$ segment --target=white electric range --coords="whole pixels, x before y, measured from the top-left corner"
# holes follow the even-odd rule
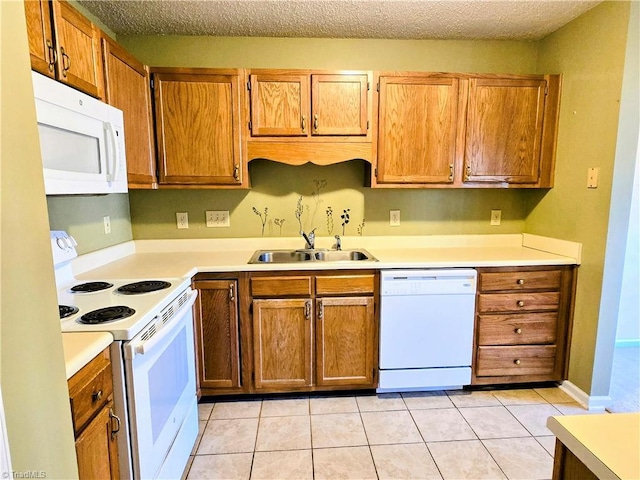
[[[115,413],[121,426],[117,435],[121,478],[180,478],[186,465],[198,432],[193,321],[192,307],[198,294],[190,288],[190,278],[132,279],[105,279],[79,280],[74,277],[71,261],[77,256],[75,239],[63,231],[51,231],[51,240],[61,321],[61,331],[66,332],[110,332],[115,340],[111,347]]]

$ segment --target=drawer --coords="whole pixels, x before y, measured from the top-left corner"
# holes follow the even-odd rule
[[[112,369],[108,349],[106,349],[78,372],[68,381],[70,400],[74,430],[77,435],[83,428],[100,410],[110,399],[113,393],[112,374]]]
[[[478,294],[478,313],[522,312],[533,311],[557,310],[560,296],[559,292],[549,292],[523,293],[493,294]]]
[[[310,296],[312,292],[312,277],[308,276],[277,276],[273,277],[255,277],[251,278],[251,294],[255,297],[265,296],[270,297],[276,296],[280,297],[285,296]]]
[[[538,344],[553,344],[556,340],[556,327],[558,316],[556,312],[543,313],[486,315],[479,315],[478,324],[478,345],[515,345]]]
[[[480,272],[479,277],[479,291],[484,292],[515,290],[530,290],[534,289],[547,290],[560,290],[562,272],[559,270],[541,270],[539,271],[524,271],[502,272]]]
[[[374,294],[375,279],[374,275],[342,275],[338,276],[316,276],[316,295],[363,294]]]
[[[476,376],[505,376],[528,375],[550,375],[554,373],[556,346],[500,346],[494,347],[480,346],[477,351]]]

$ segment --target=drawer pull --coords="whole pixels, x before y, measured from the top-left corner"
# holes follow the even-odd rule
[[[521,334],[522,333],[522,329],[521,328],[517,328],[513,331],[517,334]]]
[[[521,363],[520,359],[515,359],[513,363],[516,365],[520,365]]]
[[[92,394],[92,401],[95,402],[100,401],[102,398],[103,394],[102,390],[99,390],[99,391]]]
[[[517,302],[517,306],[519,307],[523,307],[524,305],[524,301],[521,300]]]
[[[525,280],[523,279],[518,279],[517,284],[519,285],[523,285],[525,282]]]
[[[120,430],[121,426],[121,422],[120,418],[116,415],[114,414],[112,409],[110,409],[109,414],[111,422],[111,438],[114,439],[116,435]],[[115,429],[113,426],[113,421],[115,421]]]

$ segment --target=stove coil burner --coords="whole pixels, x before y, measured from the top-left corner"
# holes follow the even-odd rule
[[[60,319],[63,319],[75,314],[79,311],[78,307],[74,306],[63,305],[59,305],[59,313]]]
[[[171,283],[165,281],[153,280],[145,281],[136,282],[124,285],[118,288],[116,291],[121,294],[129,295],[133,295],[147,293],[165,289],[170,287]]]
[[[84,324],[99,324],[123,319],[131,316],[136,313],[134,309],[124,306],[111,306],[89,312],[83,315],[78,321]]]
[[[111,288],[113,284],[106,282],[88,282],[73,286],[70,290],[73,293],[88,293],[95,292]]]

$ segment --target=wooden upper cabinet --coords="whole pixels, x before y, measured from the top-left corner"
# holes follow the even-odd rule
[[[370,104],[368,90],[370,76],[366,73],[313,73],[309,71],[255,70],[250,73],[251,137],[303,137],[307,138],[329,136],[366,136],[368,132],[368,124]]]
[[[311,76],[312,82],[312,104],[311,133],[318,136],[327,135],[336,135],[353,136],[366,135],[368,128],[368,104],[367,100],[368,78],[367,74],[354,75],[338,74],[334,75],[328,74],[316,74]]]
[[[376,181],[380,183],[403,184],[412,184],[453,183],[456,152],[456,134],[458,126],[458,94],[459,82],[458,78],[421,76],[379,76],[378,151]]]
[[[99,29],[85,17],[63,0],[25,0],[25,9],[32,69],[66,83],[94,97],[102,98],[102,73],[99,38]]]
[[[307,75],[256,74],[250,76],[251,94],[251,135],[256,136],[307,136],[309,131],[309,79]]]
[[[157,188],[157,182],[150,93],[148,67],[140,62],[111,39],[103,36],[102,41],[105,87],[105,101],[111,105],[123,111],[126,143],[127,172],[129,188]]]
[[[534,184],[539,181],[544,116],[545,110],[545,90],[548,83],[544,80],[539,80],[496,78],[474,78],[469,80],[469,91],[464,162],[464,182],[498,182]]]
[[[55,64],[56,54],[53,35],[52,22],[51,4],[49,0],[24,0],[25,10],[31,65],[32,69],[42,74],[55,78]]]
[[[246,172],[241,161],[240,124],[241,120],[240,90],[242,71],[236,70],[192,69],[153,68],[155,129],[160,177],[159,185],[202,186],[210,185],[229,186],[246,186]]]

